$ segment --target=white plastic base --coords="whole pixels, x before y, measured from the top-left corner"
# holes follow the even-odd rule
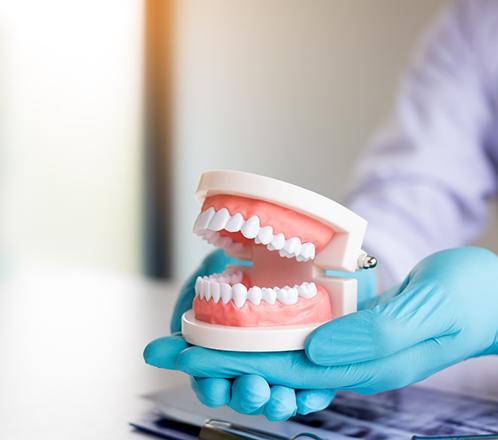
[[[194,315],[193,310],[188,310],[182,317],[182,334],[186,341],[191,344],[208,348],[231,351],[256,352],[269,352],[302,350],[306,339],[309,334],[322,323],[305,325],[285,326],[257,327],[240,327],[211,324],[197,320]]]

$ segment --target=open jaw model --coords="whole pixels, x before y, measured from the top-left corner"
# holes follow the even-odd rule
[[[202,174],[196,194],[202,206],[193,231],[233,257],[252,260],[252,266],[230,266],[222,273],[196,279],[193,308],[184,314],[182,321],[182,332],[185,339],[192,344],[216,349],[240,351],[278,351],[303,349],[306,337],[314,328],[327,321],[356,311],[357,288],[355,279],[325,277],[324,270],[331,269],[350,272],[375,266],[375,260],[360,249],[367,225],[366,221],[341,205],[318,194],[294,185],[267,177],[236,171],[210,171]]]

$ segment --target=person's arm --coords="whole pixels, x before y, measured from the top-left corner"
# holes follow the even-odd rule
[[[357,183],[348,200],[349,207],[367,219],[369,224],[364,248],[378,258],[381,277],[381,288],[388,288],[402,280],[417,261],[438,250],[467,244],[473,241],[482,230],[486,220],[487,200],[496,190],[496,176],[486,152],[486,139],[492,123],[496,124],[497,118],[493,107],[498,79],[490,69],[489,57],[497,59],[498,29],[493,31],[489,23],[498,21],[498,4],[473,0],[472,2],[460,2],[445,14],[404,76],[397,98],[395,114],[389,127],[376,139],[359,164]]]

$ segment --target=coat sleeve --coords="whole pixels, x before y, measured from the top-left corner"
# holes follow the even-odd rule
[[[479,27],[489,20],[498,21],[498,7],[479,8],[484,2],[473,0],[469,2],[458,2],[442,16],[404,75],[397,97],[394,114],[388,127],[374,140],[359,164],[355,186],[348,199],[348,206],[368,220],[369,225],[364,248],[378,258],[382,288],[388,288],[401,281],[420,259],[440,249],[471,243],[483,229],[487,215],[487,201],[496,191],[496,172],[486,151],[486,138],[493,123],[498,123],[489,94],[487,81],[488,75],[484,68],[486,55],[483,46],[498,47],[498,28],[484,40],[479,34]],[[498,86],[498,78],[493,78],[494,89]]]

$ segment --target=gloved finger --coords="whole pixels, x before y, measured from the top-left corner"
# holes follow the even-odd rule
[[[261,413],[265,405],[270,398],[270,387],[266,381],[262,377],[255,375],[243,375],[238,377],[233,381],[229,406],[236,411],[243,414],[256,414]]]
[[[454,353],[462,351],[460,347],[455,347],[455,335],[433,338],[384,358],[366,362],[342,366],[326,367],[313,364],[302,351],[273,353],[249,353],[227,352],[196,347],[191,347],[179,353],[177,367],[188,374],[201,377],[231,378],[246,374],[255,374],[264,378],[269,384],[278,385],[296,389],[345,389],[365,393],[386,391],[413,383],[462,359],[454,359]]]
[[[231,383],[228,379],[208,378],[191,378],[191,386],[193,390],[200,402],[209,407],[217,407],[226,405],[230,402],[231,390]]]
[[[320,389],[327,388],[338,388],[334,386],[327,386],[327,372],[332,369],[316,365],[309,361],[303,351],[268,353],[234,352],[207,349],[202,347],[192,346],[178,354],[177,365],[178,369],[192,376],[201,377],[234,378],[247,374],[262,376],[269,384],[301,389],[316,388]],[[355,380],[347,374],[346,367],[338,370],[335,382],[341,385],[347,384]]]
[[[177,369],[177,358],[182,351],[189,347],[189,344],[179,335],[174,335],[172,336],[164,337],[154,340],[147,345],[144,350],[143,356],[146,363],[155,367],[174,370]]]
[[[264,409],[265,416],[271,421],[284,421],[297,414],[297,406],[295,390],[294,389],[283,386],[276,385],[271,387],[271,395]]]
[[[304,415],[311,413],[320,411],[328,407],[331,403],[335,396],[335,390],[325,389],[307,389],[303,390],[296,390],[297,413]]]
[[[448,317],[434,312],[444,309],[444,303],[448,297],[431,284],[408,283],[405,289],[385,304],[380,304],[372,309],[359,311],[324,324],[311,333],[305,344],[305,350],[308,357],[311,361],[319,365],[334,366],[363,362],[386,357],[430,338],[442,336],[453,332],[452,323]]]
[[[371,309],[379,305],[384,304],[390,301],[402,291],[404,287],[397,285],[386,291],[381,294],[366,299],[358,303],[358,310],[362,310]]]
[[[245,414],[254,414],[261,413],[264,409],[265,405],[270,398],[270,388],[267,382],[259,376],[253,375],[245,375],[235,379],[233,388],[230,381],[226,379],[212,378],[191,378],[191,385],[198,399],[207,406],[212,407],[217,407],[229,404],[231,399],[230,407],[236,411]],[[297,413],[304,415],[322,410],[330,405],[335,395],[335,390],[296,390],[296,397]]]
[[[357,377],[364,376],[364,381],[341,388],[364,394],[372,394],[401,388],[420,381],[447,367],[470,357],[470,352],[455,359],[454,354],[460,350],[461,344],[456,335],[452,334],[441,338],[429,339],[407,349],[377,361],[367,362],[349,366],[352,370],[356,370]]]

